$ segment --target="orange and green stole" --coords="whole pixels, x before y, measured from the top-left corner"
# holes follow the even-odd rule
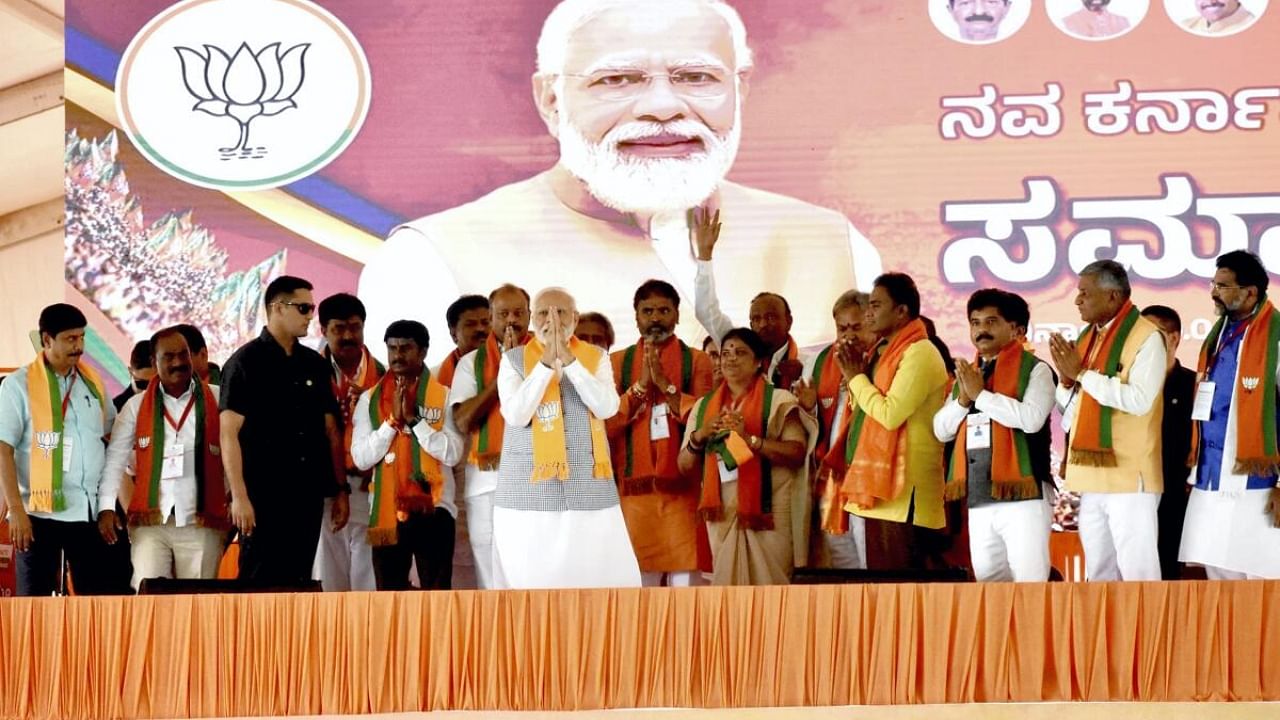
[[[869,417],[859,406],[853,413],[845,447],[846,471],[841,491],[845,499],[864,509],[870,509],[882,502],[894,500],[906,485],[906,424],[890,431]],[[903,327],[887,342],[877,346],[871,381],[882,395],[888,394],[906,351],[912,344],[929,340],[923,321],[917,318]]]
[[[1113,445],[1112,428],[1114,409],[1100,405],[1089,393],[1080,392],[1078,413],[1070,440],[1069,463],[1097,467],[1115,467],[1117,463]],[[1140,318],[1140,311],[1129,301],[1125,301],[1104,335],[1099,336],[1096,326],[1090,325],[1078,338],[1076,348],[1085,370],[1092,370],[1109,377],[1117,375],[1120,369],[1121,355],[1128,336]]]
[[[441,499],[444,487],[444,471],[441,462],[427,452],[410,428],[405,432],[397,431],[388,451],[375,466],[371,488],[369,529],[366,535],[371,546],[391,545],[397,543],[397,521],[407,519],[411,513],[431,513]],[[448,390],[433,377],[425,367],[412,390],[423,421],[436,431],[443,431]],[[369,405],[370,426],[375,430],[394,415],[394,406],[397,400],[396,374],[388,372],[372,390]]]
[[[449,389],[452,385],[458,363],[461,358],[461,355],[456,347],[449,354],[441,364],[437,372],[437,380],[443,385]]]
[[[384,366],[375,359],[366,347],[362,347],[363,357],[355,377],[349,381],[341,369],[332,358],[329,350],[326,346],[324,356],[333,364],[333,388],[335,396],[343,413],[344,433],[344,460],[347,474],[359,475],[350,451],[352,440],[354,424],[352,417],[360,395],[374,386],[386,371]]]
[[[847,435],[852,412],[847,410],[842,417],[840,430],[833,436],[831,432],[837,410],[843,376],[834,357],[835,347],[834,343],[820,352],[816,359],[810,380],[813,386],[817,388],[819,433],[814,455],[819,463],[815,490],[821,529],[830,534],[842,534],[848,531],[848,517],[840,498],[840,488],[846,468],[844,444],[834,445],[829,441],[832,437],[842,439]]]
[[[44,353],[40,352],[32,363],[27,366],[27,384],[32,424],[32,437],[29,462],[29,500],[28,507],[29,511],[50,513],[65,510],[66,506],[63,484],[63,433],[64,429],[63,400],[57,376],[45,360]],[[91,367],[81,362],[73,370],[72,382],[83,381],[99,403],[102,413],[104,433],[110,431],[107,421],[107,397],[102,379]]]
[[[532,482],[554,479],[567,480],[570,475],[565,434],[563,404],[560,390],[561,378],[557,375],[552,377],[531,419],[533,456]],[[588,412],[593,460],[592,478],[613,480],[612,459],[609,448],[604,420]],[[586,371],[594,375],[601,362],[607,362],[604,351],[572,336],[569,340],[569,350]],[[545,352],[543,344],[535,338],[529,341],[524,350],[524,370],[526,379],[540,362]]]
[[[155,379],[144,392],[137,416],[134,446],[136,474],[134,492],[128,510],[129,523],[133,525],[157,525],[166,522],[160,511],[159,500],[166,435],[171,429],[165,416],[161,383]],[[224,530],[230,527],[227,511],[227,496],[220,453],[220,426],[217,400],[208,385],[194,377],[192,390],[195,428],[197,503],[197,525]]]
[[[991,422],[991,453],[990,474],[992,498],[998,500],[1019,500],[1037,497],[1039,491],[1032,464],[1027,435],[1024,431]],[[1027,351],[1017,342],[1012,342],[996,356],[994,373],[985,381],[985,389],[1021,401],[1025,394],[1032,371],[1039,361],[1032,353]],[[945,499],[949,501],[964,497],[967,492],[967,483],[966,428],[962,427],[956,438],[944,492]],[[950,397],[957,398],[959,391],[959,383],[955,383]]]
[[[770,530],[774,528],[772,512],[772,484],[770,464],[764,456],[753,453],[741,436],[734,432],[721,432],[709,439],[704,453],[701,496],[698,508],[703,518],[710,521],[723,520],[720,476],[717,460],[723,462],[727,469],[738,471],[737,518],[742,527],[753,530]],[[743,414],[745,434],[765,438],[773,406],[774,386],[762,377],[757,377],[748,391],[737,404]],[[700,429],[711,419],[718,417],[723,409],[734,405],[727,383],[723,382],[714,390],[705,396],[696,416],[696,428]]]
[[[481,470],[488,471],[495,470],[499,467],[505,423],[501,413],[500,403],[495,403],[479,428],[473,435],[468,460]],[[496,383],[502,355],[502,350],[495,335],[491,333],[486,342],[477,349],[474,361],[474,372],[478,394]],[[526,345],[531,339],[527,333],[522,343]]]
[[[680,432],[673,431],[667,440],[651,442],[649,422],[632,422],[623,438],[623,461],[619,474],[619,484],[623,495],[651,494],[656,489],[661,492],[672,493],[685,491],[688,482],[678,473],[677,460],[681,438]],[[686,395],[692,389],[694,360],[692,350],[680,340],[668,343],[659,350],[659,359],[664,375],[669,378],[680,376],[679,390]],[[646,340],[642,338],[624,351],[617,383],[620,395],[637,382],[644,371]],[[678,426],[680,418],[671,418]]]
[[[1280,474],[1280,450],[1277,446],[1275,370],[1277,366],[1277,346],[1280,341],[1280,316],[1265,296],[1248,324],[1239,354],[1234,393],[1238,422],[1235,473],[1253,476],[1267,477]],[[1198,365],[1198,378],[1204,381],[1213,362],[1226,318],[1221,316],[1202,344]],[[1190,463],[1194,466],[1199,457],[1200,425],[1200,421],[1194,422]],[[1245,431],[1252,422],[1261,422],[1256,431]]]

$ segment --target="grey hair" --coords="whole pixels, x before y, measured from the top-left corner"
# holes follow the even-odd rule
[[[1094,276],[1100,288],[1107,290],[1118,290],[1125,299],[1129,298],[1131,294],[1131,288],[1127,272],[1121,264],[1113,260],[1096,260],[1083,268],[1079,273],[1079,277]]]
[[[556,75],[564,72],[568,45],[576,32],[602,12],[612,8],[635,4],[655,5],[676,2],[692,2],[705,5],[727,22],[733,39],[735,71],[740,71],[752,67],[753,57],[747,41],[746,28],[736,10],[724,0],[563,0],[549,14],[544,22],[536,47],[537,61],[537,73],[541,75]]]
[[[841,294],[836,300],[831,311],[833,315],[837,314],[848,308],[856,306],[865,309],[869,302],[869,294],[856,290],[850,290]]]
[[[533,296],[532,307],[536,308],[543,297],[548,294],[553,293],[560,293],[568,297],[570,304],[570,310],[577,312],[576,300],[570,292],[562,287],[552,286],[541,289]]]

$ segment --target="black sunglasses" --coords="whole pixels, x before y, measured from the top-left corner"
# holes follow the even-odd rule
[[[315,310],[316,305],[312,303],[299,303],[288,301],[280,301],[275,304],[282,305],[291,306],[295,307],[300,314],[305,315],[310,315]]]

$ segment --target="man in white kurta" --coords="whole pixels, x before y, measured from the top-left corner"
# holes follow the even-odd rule
[[[593,452],[592,424],[597,423],[603,436],[603,421],[617,413],[619,402],[609,358],[602,353],[593,373],[570,354],[568,349],[577,314],[572,296],[555,288],[542,291],[533,300],[533,326],[544,355],[528,372],[524,355],[535,347],[531,344],[505,352],[497,377],[502,411],[506,424],[498,486],[494,499],[493,568],[497,588],[640,587],[640,569],[629,537],[612,473],[600,478],[593,469],[597,462],[611,463],[606,441],[598,459]],[[536,444],[533,423],[544,421],[547,388],[559,376],[559,409],[551,409],[562,417],[568,477],[533,480]]]
[[[816,345],[831,335],[823,313],[811,313],[857,283],[866,285],[880,272],[879,252],[840,213],[800,200],[724,180],[737,154],[751,65],[745,30],[729,5],[698,0],[663,3],[659,11],[651,2],[586,3],[575,1],[560,4],[546,20],[538,46],[538,72],[533,76],[536,108],[560,147],[560,161],[549,170],[497,189],[473,202],[420,218],[396,228],[362,271],[358,292],[369,308],[368,326],[373,334],[407,312],[440,337],[446,331],[438,311],[463,292],[482,292],[505,281],[529,287],[570,275],[579,305],[604,313],[619,328],[618,345],[636,342],[629,297],[616,291],[654,278],[670,282],[691,305],[696,267],[690,248],[689,209],[706,205],[722,208],[734,221],[722,238],[716,271],[722,283],[720,300],[729,314],[745,316],[752,296],[765,289],[789,298],[799,312],[793,334],[801,345]],[[679,337],[695,337],[697,327],[690,316],[677,327]]]
[[[1029,321],[1028,305],[1021,297],[1000,290],[986,289],[975,292],[968,302],[971,337],[980,356],[977,365],[957,359],[957,388],[932,420],[935,437],[944,444],[965,433],[964,453],[957,445],[951,466],[966,462],[966,495],[971,563],[976,581],[1045,582],[1050,574],[1049,537],[1052,515],[1049,499],[1053,497],[1050,464],[1050,430],[1046,424],[1055,403],[1055,383],[1051,367],[1025,351],[1021,354],[1009,350],[1022,344]],[[992,472],[994,444],[991,431],[997,425],[1022,435],[1036,489],[1013,498],[998,498]],[[1015,362],[1019,372],[1032,363],[1021,397],[1003,393],[992,383],[998,363]],[[948,478],[948,488],[952,487],[953,477]]]
[[[1189,481],[1194,487],[1188,502],[1178,560],[1204,566],[1208,577],[1218,580],[1280,578],[1280,480],[1273,466],[1266,470],[1242,468],[1238,452],[1242,433],[1261,434],[1275,430],[1277,417],[1243,417],[1239,408],[1242,394],[1268,391],[1264,371],[1280,382],[1280,367],[1248,368],[1245,363],[1245,347],[1256,334],[1256,341],[1268,342],[1266,326],[1275,322],[1271,303],[1264,298],[1270,280],[1259,258],[1245,251],[1234,251],[1219,258],[1211,295],[1223,321],[1206,339],[1193,419],[1200,420],[1200,444],[1196,467]],[[1266,447],[1264,439],[1255,446]]]

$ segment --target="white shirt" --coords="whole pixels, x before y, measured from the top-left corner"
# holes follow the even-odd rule
[[[195,439],[198,421],[194,407],[177,433],[171,424],[166,424],[165,433],[166,448],[178,443],[183,447],[182,473],[180,477],[160,480],[158,508],[166,521],[172,514],[176,527],[183,527],[195,523],[198,492],[196,477],[196,463],[204,461],[197,454]],[[118,499],[123,506],[133,498],[120,498],[124,474],[136,476],[134,447],[137,417],[145,393],[140,393],[131,397],[117,415],[106,452],[106,460],[98,500],[98,512],[114,508]],[[176,398],[161,389],[162,406],[174,420],[180,420],[192,398],[193,382],[186,392]],[[210,385],[215,400],[219,394],[219,387]],[[206,408],[206,412],[218,412],[217,407]],[[215,438],[206,442],[217,442]],[[133,492],[141,491],[135,487]]]
[[[739,327],[721,310],[716,290],[711,261],[698,260],[695,281],[695,314],[698,320],[712,337],[718,345],[725,334],[735,327]],[[785,359],[789,347],[785,344],[772,355],[766,368],[766,376],[771,378],[778,364]],[[798,359],[809,371],[801,377],[810,377],[815,355],[800,350]],[[858,276],[861,284],[863,271],[859,269]],[[864,267],[860,260],[858,268]]]
[[[1129,383],[1122,382],[1118,376],[1110,377],[1093,370],[1084,372],[1077,383],[1079,390],[1058,386],[1056,392],[1057,404],[1063,408],[1064,426],[1070,428],[1078,409],[1080,392],[1088,393],[1102,406],[1113,408],[1132,415],[1141,416],[1149,412],[1163,388],[1166,377],[1166,350],[1162,334],[1157,332],[1151,334],[1141,345],[1129,371]],[[1097,331],[1105,334],[1107,325]]]
[[[478,392],[474,366],[477,350],[473,350],[460,358],[456,368],[447,403],[451,410],[458,405],[477,396]],[[464,466],[464,498],[470,498],[497,490],[498,474],[496,470],[482,470],[473,463],[467,461]],[[448,422],[455,432],[461,434],[453,420],[452,412],[450,412]]]
[[[457,433],[452,416],[452,409],[446,401],[443,429],[438,431],[428,425],[425,420],[421,420],[411,428],[421,448],[441,463],[444,482],[439,506],[445,508],[452,516],[457,517],[456,492],[452,469],[463,458],[464,446],[463,438]],[[373,388],[362,393],[353,414],[353,428],[351,454],[355,465],[362,471],[371,469],[386,456],[398,431],[386,420],[374,431],[369,415],[369,405]]]
[[[540,362],[533,369],[526,378],[522,378],[505,354],[499,367],[498,386],[502,414],[507,424],[516,427],[528,426],[547,388],[555,374],[554,370]],[[594,374],[589,372],[577,360],[562,368],[563,379],[571,383],[591,413],[604,421],[617,413],[621,401],[615,389],[611,361],[603,356]]]
[[[1032,369],[1023,400],[985,390],[981,391],[973,404],[979,412],[987,414],[994,423],[1029,434],[1040,432],[1054,407],[1055,387],[1052,371],[1046,363],[1040,362]],[[953,397],[933,417],[934,436],[941,442],[947,442],[955,438],[969,413],[970,408],[964,407]]]

